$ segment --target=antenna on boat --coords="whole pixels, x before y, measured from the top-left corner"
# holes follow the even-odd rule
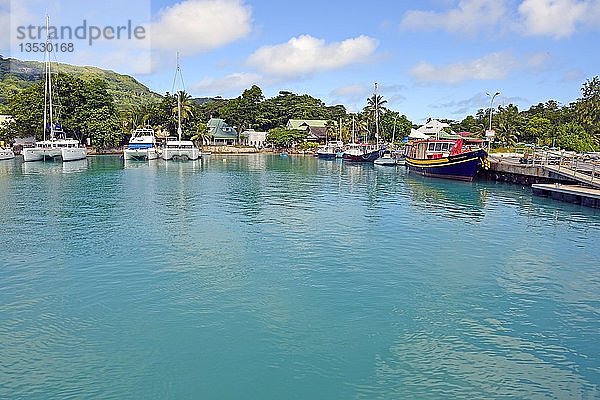
[[[182,132],[181,123],[181,95],[183,92],[185,87],[179,61],[180,57],[179,54],[179,50],[176,53],[176,70],[173,82],[173,91],[177,98],[178,122],[177,133],[178,131],[178,140],[181,141]],[[175,92],[175,86],[178,75],[181,81],[182,87],[181,93]]]
[[[377,82],[375,82],[374,87],[375,107],[375,117],[376,135],[375,133],[376,139],[377,147],[379,147],[379,128],[378,121],[379,123],[378,112],[378,106],[377,87]]]

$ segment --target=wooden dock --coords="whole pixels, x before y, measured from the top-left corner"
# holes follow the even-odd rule
[[[566,185],[558,183],[552,184],[532,184],[533,194],[538,196],[549,197],[560,201],[572,203],[595,208],[600,208],[600,190],[595,188],[586,187],[578,185]]]

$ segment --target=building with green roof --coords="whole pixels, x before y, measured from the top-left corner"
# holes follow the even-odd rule
[[[222,119],[215,118],[211,118],[207,124],[207,139],[211,145],[238,145],[238,133],[235,128],[230,126]]]

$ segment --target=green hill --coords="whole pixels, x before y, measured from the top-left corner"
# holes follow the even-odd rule
[[[115,104],[119,110],[125,110],[134,105],[144,104],[152,100],[156,101],[160,100],[161,96],[153,92],[130,76],[121,74],[111,71],[89,66],[83,67],[60,63],[52,67],[59,72],[74,75],[85,81],[90,81],[96,79],[104,79],[108,84],[108,90],[115,100]],[[32,61],[25,61],[9,58],[3,58],[0,54],[0,114],[4,112],[10,96],[21,91],[36,81],[42,79],[43,63]]]

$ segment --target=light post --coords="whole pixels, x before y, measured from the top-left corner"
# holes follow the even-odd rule
[[[493,106],[493,102],[496,96],[500,94],[500,93],[498,90],[493,96],[491,95],[487,91],[486,94],[487,96],[491,96],[490,104],[490,108],[489,127],[490,132],[492,129],[492,118]]]
[[[491,97],[490,104],[489,128],[488,133],[489,131],[489,137],[486,133],[486,137],[488,138],[488,152],[490,151],[491,147],[491,143],[493,139],[492,128],[492,118],[493,106],[493,102],[496,96],[500,94],[498,90],[493,96],[489,94],[491,93],[486,92],[486,95]]]

